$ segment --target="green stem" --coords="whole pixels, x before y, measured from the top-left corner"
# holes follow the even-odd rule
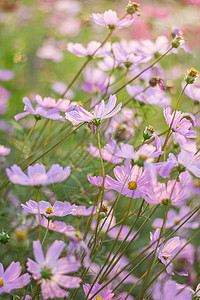
[[[113,30],[110,30],[109,34],[107,36],[101,44],[92,54],[93,55],[88,56],[88,58],[79,70],[75,76],[69,84],[67,88],[63,94],[61,96],[62,99],[64,96],[69,90],[75,82],[82,72],[87,65],[96,53],[106,42],[110,37],[112,34]]]
[[[34,125],[31,129],[27,136],[23,145],[19,153],[15,163],[17,164],[19,160],[25,146],[30,136],[35,128],[37,124],[38,120],[35,120],[35,124]]]
[[[45,234],[41,244],[43,246],[45,240],[48,233],[50,223],[50,219],[48,219],[48,222]]]
[[[39,226],[38,239],[41,240],[41,217],[39,204],[40,198],[40,190],[41,189],[37,188],[37,194],[36,198],[38,206],[38,212],[39,222]]]
[[[130,80],[126,83],[120,87],[120,88],[113,92],[113,94],[116,94],[124,88],[126,87],[126,85],[131,83],[139,77],[145,72],[151,68],[156,64],[164,57],[173,49],[173,47],[169,47],[171,48],[167,51],[156,60],[149,66],[143,70],[137,75]]]
[[[165,153],[165,149],[167,145],[167,143],[169,139],[171,130],[176,114],[181,98],[188,84],[189,83],[186,83],[180,94],[177,102],[176,105],[173,117],[168,130],[166,138],[163,145],[163,149],[162,149]],[[158,158],[157,162],[159,162],[161,156],[161,154]]]
[[[124,300],[126,300],[136,285],[147,275],[148,271],[146,271],[137,281],[132,287],[129,291]],[[153,265],[152,269],[160,262],[158,261]]]

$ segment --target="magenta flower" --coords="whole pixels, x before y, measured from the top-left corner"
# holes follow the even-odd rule
[[[98,292],[96,296],[92,297],[101,287],[101,285],[97,283],[95,283],[90,292],[90,294],[89,292],[90,288],[90,284],[86,284],[88,283],[84,284],[83,283],[83,288],[86,296],[88,295],[88,298],[94,300],[98,299],[105,300],[111,300],[113,298],[114,294],[112,291],[106,288],[103,289],[99,292]],[[89,293],[89,295],[87,294]]]
[[[55,220],[53,223],[53,221],[48,219],[45,217],[41,217],[41,225],[46,228],[47,228],[48,224],[49,221],[49,230],[55,231],[61,233],[69,232],[72,231],[76,231],[76,230],[73,226],[69,225],[65,225],[67,224],[64,222]],[[39,218],[36,216],[37,223],[39,224]]]
[[[120,148],[115,141],[111,138],[110,140],[110,144],[105,144],[107,145],[103,148],[114,157],[119,157],[128,159],[132,159],[138,162],[143,161],[152,161],[153,158],[157,157],[163,153],[163,151],[160,151],[160,145],[158,142],[158,138],[156,138],[157,143],[155,148],[153,145],[151,145],[145,144],[140,147],[137,152],[135,151],[133,146],[128,144],[120,143]]]
[[[101,14],[99,13],[94,13],[90,16],[95,23],[102,26],[107,27],[112,30],[115,28],[120,29],[120,28],[124,28],[129,26],[133,23],[134,19],[133,17],[130,19],[126,18],[121,20],[117,17],[117,13],[115,11],[109,10]]]
[[[185,206],[182,206],[180,209],[179,213],[172,209],[170,209],[168,213],[165,227],[168,228],[172,227],[175,229],[179,226],[180,222],[182,223],[183,221],[187,219],[188,215],[187,215],[190,211],[189,207]],[[188,228],[195,229],[199,227],[199,223],[194,221],[193,220],[195,216],[194,214],[194,217],[190,218],[184,225],[184,228]],[[155,219],[152,225],[155,228],[161,228],[163,223],[163,219],[159,218]]]
[[[45,166],[41,164],[37,163],[33,166],[29,166],[27,170],[27,175],[23,172],[19,166],[15,165],[12,166],[11,169],[7,168],[6,171],[7,175],[12,183],[21,185],[30,186],[36,186],[47,185],[64,181],[65,180],[69,177],[71,170],[72,169],[68,166],[64,168],[63,168],[58,164],[56,164],[52,165],[48,172],[46,172]]]
[[[30,101],[26,96],[25,98],[24,96],[23,101],[25,105],[24,110],[27,112],[17,114],[14,118],[17,121],[22,118],[30,114],[34,115],[36,118],[40,118],[43,117],[48,119],[64,121],[66,120],[60,115],[60,113],[57,108],[48,109],[45,107],[38,104],[34,109]]]
[[[10,80],[14,77],[14,73],[12,71],[4,69],[1,69],[0,72],[0,81],[5,81]]]
[[[30,275],[27,273],[24,274],[20,276],[21,270],[22,272],[22,267],[21,267],[19,262],[12,262],[5,271],[4,273],[4,269],[3,266],[0,262],[0,294],[5,293],[10,293],[11,291],[12,290],[21,288],[27,285],[30,281]]]
[[[112,75],[109,79],[109,77],[106,73],[99,69],[92,66],[85,69],[84,73],[83,71],[84,78],[84,82],[81,86],[82,89],[88,93],[93,94],[97,93],[105,94],[107,89],[108,85],[114,82],[114,78]],[[110,91],[109,87],[108,89],[108,93]]]
[[[113,50],[113,54],[115,58],[116,61],[118,62],[119,66],[130,69],[134,68],[139,64],[148,62],[151,58],[149,56],[134,54],[135,53],[130,53],[129,49],[124,50],[120,43],[115,42],[117,43],[114,43],[112,48]]]
[[[77,106],[74,111],[68,112],[66,114],[66,118],[74,124],[78,124],[82,122],[88,122],[90,126],[91,123],[94,130],[94,134],[96,131],[96,126],[100,125],[102,120],[105,119],[110,118],[117,114],[121,109],[122,103],[119,104],[115,107],[117,100],[116,96],[114,95],[110,95],[109,99],[107,104],[106,105],[103,99],[99,104],[94,107],[94,112],[92,113],[86,110],[82,107],[81,106]]]
[[[97,176],[98,177],[94,176],[91,176],[89,173],[87,176],[88,181],[94,185],[99,186],[97,187],[101,187],[103,183],[103,177]]]
[[[33,278],[38,281],[41,286],[42,293],[43,299],[54,298],[56,297],[61,298],[70,295],[66,290],[60,288],[60,286],[67,289],[72,288],[78,288],[80,285],[81,279],[77,277],[74,277],[66,275],[65,274],[76,272],[80,268],[80,264],[77,261],[73,260],[70,261],[67,257],[63,257],[58,259],[62,251],[66,245],[63,241],[54,241],[52,245],[48,249],[45,258],[44,256],[41,244],[39,240],[33,242],[33,249],[34,255],[36,262],[29,258],[27,264],[29,273],[32,273]]]
[[[73,207],[74,206],[67,207],[64,202],[58,201],[55,202],[53,206],[48,202],[46,201],[40,201],[38,204],[36,201],[30,200],[27,203],[26,201],[26,205],[22,204],[21,205],[25,211],[31,214],[37,214],[39,213],[47,218],[51,218],[55,216],[61,216],[59,217],[65,216],[72,213]]]
[[[107,151],[105,147],[102,149],[101,150],[102,158],[107,161],[111,162],[115,164],[118,164],[122,162],[122,159],[118,157],[115,157],[115,155],[110,153],[110,152]],[[88,151],[92,156],[100,158],[100,153],[98,148],[92,145],[94,144],[90,143],[90,148],[89,146]]]
[[[154,285],[152,293],[153,299],[158,300],[192,300],[192,289],[187,285],[179,284],[175,281],[169,278],[170,277],[163,274],[158,278],[158,279]]]
[[[142,120],[142,118],[138,116],[136,112],[132,109],[128,108],[123,108],[119,114],[114,116],[111,120],[110,125],[107,130],[106,129],[105,135],[109,137],[113,136],[117,141],[125,141],[131,139],[134,135],[134,125],[139,126]]]
[[[199,155],[192,152],[181,150],[181,151],[176,158],[174,155],[175,154],[169,153],[169,157],[166,162],[156,163],[155,166],[159,175],[160,175],[165,178],[169,178],[170,177],[170,173],[174,167],[178,167],[180,165],[184,166],[185,168],[197,177],[200,178],[200,159]]]
[[[182,246],[180,241],[179,237],[174,237],[169,240],[164,244],[158,247],[157,248],[157,254],[158,258],[162,264],[167,265],[177,252],[180,248]],[[160,229],[156,229],[155,233],[154,234],[150,233],[150,235],[151,243],[156,242],[152,245],[152,249],[155,250],[157,245],[157,242],[154,241],[158,240],[160,233]],[[172,274],[173,276],[172,267],[172,262],[166,269],[167,273]]]
[[[193,84],[189,84],[185,89],[185,91],[184,91],[186,95],[192,99],[200,102],[200,77],[198,77]],[[182,84],[185,85],[185,82]]]
[[[68,43],[67,47],[68,51],[69,51],[79,57],[92,56],[94,52],[95,53],[94,56],[97,57],[102,57],[109,53],[111,49],[111,47],[110,43],[106,43],[103,47],[99,47],[101,46],[101,43],[100,42],[92,41],[88,43],[87,47],[84,47],[82,44],[78,43],[71,43],[73,42]],[[100,50],[97,50],[98,49]]]
[[[192,124],[190,120],[188,118],[192,119],[187,115],[183,113],[180,112],[182,111],[176,111],[175,117],[171,127],[173,130],[174,131],[186,137],[187,138],[195,138],[196,136],[196,132],[192,130]],[[170,107],[166,107],[168,108],[164,109],[164,116],[168,125],[172,124],[171,123],[175,112],[171,113],[171,109]]]
[[[69,209],[71,206],[72,210],[71,214],[74,216],[88,216],[95,213],[96,211],[96,210],[94,206],[89,206],[91,207],[87,208],[84,206],[71,205],[69,202],[65,201],[64,203]]]
[[[128,92],[131,97],[135,97],[136,100],[143,103],[151,105],[156,105],[160,107],[165,107],[171,104],[171,100],[166,94],[163,90],[161,90],[159,86],[151,87],[148,88],[145,92],[141,92],[142,89],[141,86],[136,85],[136,86],[127,85],[127,87],[126,87]]]
[[[139,50],[146,55],[150,55],[151,56],[157,54],[155,53],[163,54],[170,48],[170,44],[168,39],[166,36],[162,35],[157,38],[155,42],[152,42],[152,41],[148,39],[142,40],[140,45]]]
[[[64,112],[72,110],[74,106],[72,105],[70,105],[70,100],[66,99],[59,99],[56,103],[56,100],[50,97],[44,97],[44,100],[40,95],[36,95],[35,98],[36,102],[41,106],[47,108],[54,108],[58,110],[59,111]]]
[[[9,154],[11,149],[4,146],[5,145],[0,145],[0,155],[5,156]]]
[[[0,86],[0,115],[4,114],[6,112],[7,108],[8,101],[10,97],[10,92],[2,86]]]
[[[151,205],[155,205],[163,203],[165,204],[168,201],[170,201],[172,205],[181,205],[184,199],[185,200],[188,196],[188,194],[185,187],[180,183],[179,182],[175,182],[175,180],[172,180],[167,182],[167,184],[158,182],[150,189],[149,188],[148,194],[144,196],[145,200]]]
[[[152,185],[152,178],[151,169],[147,168],[143,173],[142,171],[142,167],[137,167],[139,166],[135,165],[131,168],[131,166],[129,160],[127,160],[125,164],[125,166],[118,166],[114,168],[114,173],[117,180],[114,179],[108,175],[106,175],[105,182],[105,187],[108,189],[115,190],[118,192],[120,192],[127,197],[138,198],[143,197],[147,194],[149,190]]]

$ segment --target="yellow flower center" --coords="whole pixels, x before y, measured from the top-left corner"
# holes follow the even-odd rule
[[[54,212],[52,208],[53,207],[47,207],[46,212],[48,214],[50,214]]]
[[[194,181],[193,182],[195,187],[200,187],[200,184],[199,179],[194,179]]]
[[[56,227],[56,225],[53,225],[53,229],[57,228]]]
[[[82,237],[80,231],[76,231],[75,234],[79,241],[82,241]]]
[[[1,288],[4,284],[3,278],[2,280],[0,277],[0,286]]]
[[[98,296],[96,296],[96,300],[102,300],[104,299]]]
[[[17,229],[15,233],[16,235],[16,240],[19,242],[25,241],[27,238],[27,232],[25,230],[21,229]]]
[[[128,188],[131,190],[136,190],[137,186],[137,183],[133,181],[129,181],[131,182],[128,182]]]
[[[139,159],[143,160],[141,161],[146,161],[148,157],[146,155],[142,154],[139,155]]]
[[[177,125],[176,128],[177,129],[181,126]]]
[[[180,221],[177,217],[174,221],[174,224],[177,225],[181,222]]]

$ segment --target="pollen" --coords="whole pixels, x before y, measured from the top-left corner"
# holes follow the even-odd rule
[[[98,296],[96,296],[96,300],[102,300],[104,299]]]
[[[137,186],[137,183],[133,181],[129,181],[131,182],[128,182],[128,188],[131,190],[136,190]]]
[[[46,212],[48,214],[50,214],[54,212],[52,208],[53,207],[47,207]]]
[[[56,225],[53,225],[53,229],[57,228],[56,227]]]
[[[176,128],[177,129],[181,126],[177,125]]]
[[[2,280],[0,277],[0,286],[1,288],[4,284],[3,278]]]

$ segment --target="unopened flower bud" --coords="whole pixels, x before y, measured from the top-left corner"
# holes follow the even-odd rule
[[[166,85],[165,81],[157,76],[154,77],[149,80],[149,85],[152,87],[154,87],[158,85],[159,86],[161,90],[166,90]]]
[[[150,125],[148,126],[146,126],[144,131],[143,134],[144,140],[150,139],[152,136],[154,132],[154,128]]]
[[[101,209],[101,213],[102,212],[106,214],[107,214],[109,209],[107,205],[102,205]]]
[[[172,40],[171,44],[173,48],[177,48],[183,44],[184,42],[184,40],[181,36],[177,36]]]
[[[0,244],[5,244],[9,241],[9,237],[10,238],[8,234],[2,231],[0,234]]]
[[[127,14],[133,15],[134,14],[140,15],[140,10],[139,6],[140,6],[139,4],[135,2],[129,1],[127,6],[126,8]]]
[[[192,68],[187,72],[187,76],[185,78],[185,82],[188,84],[193,84],[198,77],[199,75],[198,76],[198,71],[196,69]]]

